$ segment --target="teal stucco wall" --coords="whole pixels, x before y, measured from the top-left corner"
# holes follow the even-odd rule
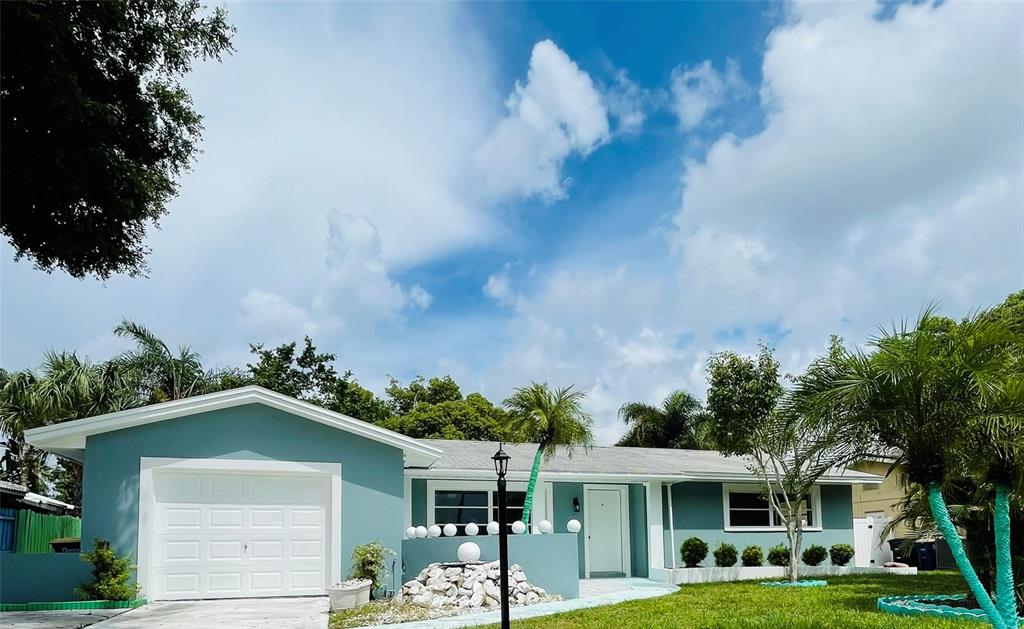
[[[665,554],[666,566],[671,566],[674,555],[677,568],[682,566],[679,547],[688,537],[699,537],[709,545],[709,554],[701,565],[714,566],[713,550],[722,542],[732,543],[740,554],[747,545],[759,545],[766,555],[771,546],[787,543],[785,532],[780,531],[760,532],[733,532],[724,530],[725,526],[721,483],[702,483],[685,482],[672,485],[674,537],[676,547],[672,547],[669,530],[667,487],[663,490],[663,514]],[[847,485],[825,485],[820,487],[821,495],[821,513],[822,531],[806,531],[803,536],[803,548],[816,544],[827,547],[839,543],[853,544],[852,488]]]
[[[79,599],[73,590],[81,583],[90,581],[90,564],[82,561],[80,553],[49,553],[27,554],[5,553],[0,556],[0,603],[56,602],[74,601]]]
[[[403,478],[403,453],[399,449],[259,404],[249,404],[101,434],[88,437],[84,464],[82,530],[83,545],[90,546],[94,538],[108,539],[118,551],[134,556],[137,552],[140,457],[254,459],[342,463],[341,548],[343,577],[349,573],[352,549],[357,545],[378,540],[397,554],[396,566],[401,565],[401,542],[404,535]]]
[[[565,533],[544,535],[514,535],[509,537],[509,562],[522,567],[530,583],[545,589],[548,593],[560,595],[570,599],[579,597],[579,581],[575,535]],[[498,559],[498,536],[482,535],[474,537],[448,537],[404,540],[402,554],[404,559],[403,582],[413,579],[425,567],[431,563],[457,561],[457,550],[459,545],[471,541],[481,546],[481,561],[494,561]]]
[[[640,484],[630,484],[628,489],[629,505],[629,524],[631,555],[631,563],[632,577],[648,577],[648,555],[646,506],[645,487]]]
[[[412,526],[425,526],[428,524],[427,511],[427,483],[426,479],[411,479],[411,507]]]
[[[555,533],[567,533],[566,525],[569,520],[574,519],[579,520],[582,524],[582,528],[577,537],[578,576],[582,579],[585,575],[585,552],[584,543],[586,532],[586,524],[583,518],[585,499],[582,483],[553,483],[552,488],[553,492],[552,503],[554,515],[553,527]],[[580,512],[573,512],[573,498],[578,500]]]

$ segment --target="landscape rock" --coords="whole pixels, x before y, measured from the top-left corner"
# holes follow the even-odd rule
[[[500,564],[496,561],[487,563],[433,563],[421,570],[416,577],[403,585],[401,594],[404,600],[411,600],[412,604],[435,611],[448,611],[454,613],[500,607]],[[561,598],[548,596],[545,590],[529,583],[527,576],[520,565],[514,563],[509,570],[509,592],[510,604],[518,606],[534,604],[542,601],[557,600]]]

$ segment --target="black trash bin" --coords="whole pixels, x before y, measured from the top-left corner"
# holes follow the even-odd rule
[[[909,538],[895,538],[888,541],[893,557],[894,561],[903,563],[916,568],[918,559],[916,549],[909,545],[913,540]]]
[[[936,569],[936,549],[934,540],[926,542],[919,542],[915,543],[914,548],[915,554],[917,558],[917,566],[920,571],[932,571]]]

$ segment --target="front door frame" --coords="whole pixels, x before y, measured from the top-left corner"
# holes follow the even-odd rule
[[[591,523],[589,507],[590,503],[589,490],[613,490],[619,492],[620,502],[622,549],[623,572],[627,577],[631,577],[631,561],[628,489],[628,485],[602,484],[584,484],[583,488],[584,502],[584,531],[585,535],[584,546],[585,572],[586,578],[591,578],[590,556],[591,556],[589,527]]]

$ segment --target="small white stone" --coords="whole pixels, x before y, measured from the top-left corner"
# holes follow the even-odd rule
[[[416,538],[426,538],[428,534],[428,529],[424,526],[417,526],[415,532]]]
[[[516,520],[512,525],[512,532],[517,535],[525,533],[526,529],[526,525],[522,521]]]
[[[465,528],[465,532],[467,536],[474,536],[478,535],[479,531],[479,526],[475,523],[468,523]]]
[[[416,527],[411,526],[406,529],[405,534],[406,534],[406,538],[411,539],[416,537]]]
[[[457,533],[457,527],[453,524],[449,523],[445,524],[442,530],[444,536],[449,537],[454,537]]]
[[[498,535],[500,530],[500,526],[498,522],[492,521],[487,524],[487,530],[488,534],[493,535]]]
[[[459,561],[466,562],[474,562],[480,560],[481,550],[479,545],[473,542],[465,542],[458,547],[457,554]]]
[[[574,534],[579,533],[583,525],[578,521],[580,520],[572,519],[567,522],[566,528],[568,532]]]
[[[547,520],[543,520],[538,523],[538,527],[539,531],[543,534],[549,534],[553,532],[553,526],[551,522]]]
[[[442,533],[441,527],[435,524],[428,527],[427,531],[429,537],[434,538],[440,537]]]

